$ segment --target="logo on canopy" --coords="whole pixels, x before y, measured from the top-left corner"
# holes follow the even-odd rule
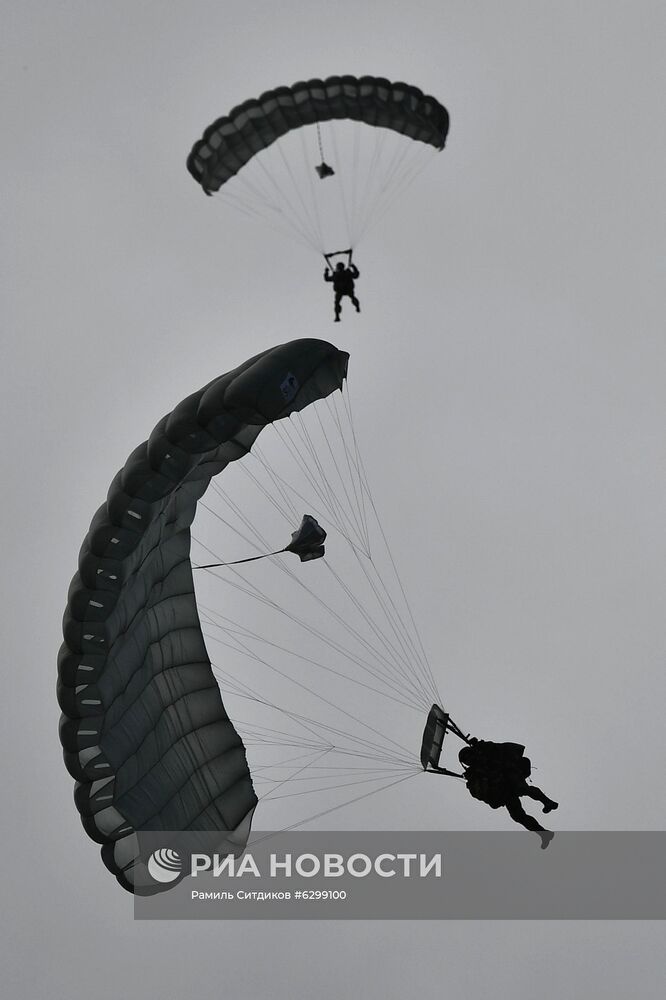
[[[299,388],[299,384],[297,379],[290,371],[280,385],[280,390],[286,403],[292,401],[296,394]]]

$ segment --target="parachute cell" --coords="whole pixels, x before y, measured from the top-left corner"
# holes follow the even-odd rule
[[[77,782],[74,798],[87,834],[103,845],[102,858],[124,887],[135,892],[153,891],[133,863],[136,830],[220,830],[242,851],[257,800],[247,764],[245,748],[225,710],[205,646],[195,599],[190,554],[190,528],[198,502],[213,476],[247,453],[263,428],[342,388],[349,355],[320,340],[298,340],[262,353],[188,397],[158,423],[149,439],[133,452],[110,486],[107,500],[94,517],[80,553],[78,571],[71,584],[63,623],[64,641],[59,658],[58,698],[63,712],[60,730],[66,766]]]

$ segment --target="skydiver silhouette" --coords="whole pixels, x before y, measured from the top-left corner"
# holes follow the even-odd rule
[[[546,848],[554,836],[552,832],[544,829],[535,818],[525,812],[519,798],[526,797],[542,802],[544,814],[558,809],[558,803],[548,797],[536,786],[528,785],[526,779],[531,774],[531,761],[524,756],[525,747],[514,743],[496,743],[470,738],[470,744],[460,751],[459,760],[463,767],[467,787],[473,797],[484,802],[494,809],[505,807],[512,819],[528,830],[539,833],[542,849]]]
[[[333,283],[335,298],[334,302],[335,316],[335,322],[340,321],[341,305],[341,299],[346,296],[350,298],[358,313],[360,310],[360,303],[354,292],[354,282],[361,275],[358,269],[351,261],[346,268],[343,262],[338,262],[333,272],[328,265],[324,273],[324,280]]]

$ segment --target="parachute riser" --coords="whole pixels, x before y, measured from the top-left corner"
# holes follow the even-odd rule
[[[447,727],[447,731],[451,732],[464,742],[469,745],[470,743],[470,733],[465,734],[449,716]]]
[[[424,771],[458,777],[464,776],[439,766],[439,762],[446,733],[451,732],[464,742],[469,744],[469,735],[465,735],[459,727],[438,704],[433,704],[428,715],[423,733],[420,757],[421,765]]]
[[[443,775],[457,778],[465,780],[465,775],[461,773],[451,771],[445,768],[438,767],[436,768],[430,767],[425,769],[425,773],[432,774]]]
[[[323,253],[327,266],[331,270],[333,270],[331,263],[331,258],[338,256],[347,256],[347,268],[352,264],[353,248],[349,248],[345,250]]]

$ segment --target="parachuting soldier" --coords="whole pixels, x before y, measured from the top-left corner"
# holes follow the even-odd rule
[[[469,746],[463,748],[458,755],[463,768],[467,787],[473,797],[485,802],[493,808],[505,807],[514,821],[531,831],[539,833],[544,850],[554,835],[551,831],[545,830],[534,817],[525,812],[520,799],[526,797],[542,803],[544,813],[548,813],[558,808],[558,803],[547,796],[540,788],[528,784],[526,778],[531,774],[531,761],[524,756],[525,746],[513,743],[497,743],[471,738]]]
[[[470,738],[469,744],[460,751],[458,757],[464,769],[464,778],[471,795],[495,809],[505,807],[513,820],[528,830],[540,834],[542,849],[546,849],[555,834],[543,828],[535,818],[525,812],[520,799],[525,796],[542,803],[544,813],[548,813],[558,808],[558,803],[546,796],[540,788],[528,784],[526,778],[531,774],[531,761],[524,756],[525,746],[512,743],[497,743]],[[438,767],[433,770],[444,771]]]
[[[347,268],[342,261],[338,262],[333,272],[328,265],[324,273],[324,280],[333,283],[335,298],[334,302],[335,316],[335,322],[340,321],[341,305],[341,299],[346,296],[350,297],[352,303],[355,307],[357,312],[360,312],[360,303],[354,292],[354,282],[360,275],[358,268],[350,260]]]
[[[513,743],[495,743],[466,736],[442,709],[435,703],[429,714],[424,733],[421,755],[422,766],[429,772],[464,778],[471,795],[495,809],[505,807],[513,820],[528,830],[539,833],[542,849],[546,848],[554,836],[552,832],[544,829],[536,819],[525,812],[520,801],[521,797],[531,798],[542,803],[544,813],[548,813],[558,808],[558,803],[548,797],[538,787],[528,784],[526,780],[531,773],[531,761],[524,755],[525,746]],[[459,753],[458,758],[464,769],[462,776],[438,765],[444,736],[447,731],[452,732],[468,744]]]

